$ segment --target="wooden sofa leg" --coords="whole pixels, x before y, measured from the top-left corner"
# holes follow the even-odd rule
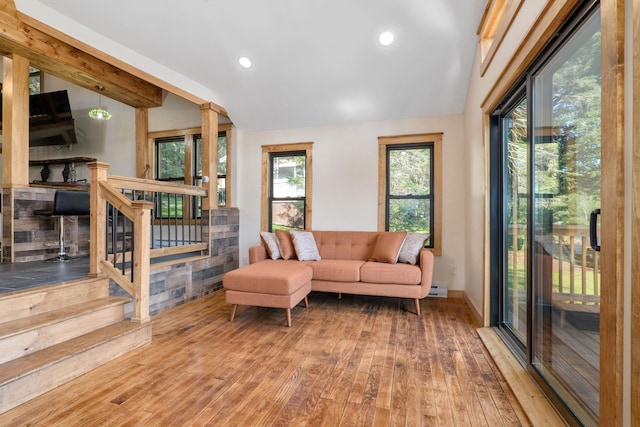
[[[338,293],[338,299],[342,299],[342,293]]]
[[[305,309],[306,307],[307,309],[309,305],[308,304],[308,299],[305,295],[304,300]]]
[[[420,299],[415,298],[417,299],[414,300],[416,312],[417,315],[421,315],[420,303]]]
[[[237,308],[237,304],[234,304],[231,311],[230,317],[230,321],[233,321],[236,313]]]
[[[286,316],[287,326],[290,327],[291,327],[291,310],[290,308],[286,308]]]

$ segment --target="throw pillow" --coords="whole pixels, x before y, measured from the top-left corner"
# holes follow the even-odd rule
[[[275,260],[281,258],[280,250],[277,238],[276,239],[275,233],[265,232],[259,232],[262,240],[271,259]]]
[[[371,259],[373,261],[380,262],[393,263],[397,262],[400,249],[406,237],[407,233],[405,232],[386,232],[378,235]]]
[[[321,258],[318,251],[317,244],[313,235],[311,232],[303,231],[290,231],[297,256],[300,261],[319,261]]]
[[[398,263],[407,263],[413,265],[417,264],[420,251],[424,246],[430,235],[431,234],[423,233],[408,232],[405,240],[401,248],[398,258]]]
[[[295,259],[296,255],[294,248],[291,234],[287,231],[278,229],[275,233],[279,244],[281,255],[284,260]]]

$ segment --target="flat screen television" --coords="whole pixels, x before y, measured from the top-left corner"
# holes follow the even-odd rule
[[[67,90],[59,90],[61,91],[50,92],[30,95],[29,140],[29,146],[34,147],[56,145],[68,145],[77,143],[75,121],[72,116]],[[0,122],[2,119],[2,104],[0,101]]]

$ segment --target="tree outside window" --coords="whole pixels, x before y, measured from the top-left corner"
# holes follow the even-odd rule
[[[405,145],[387,146],[387,184],[388,188],[387,197],[387,221],[386,230],[391,231],[408,231],[426,233],[431,233],[433,216],[431,211],[433,194],[431,177],[432,171],[433,143]]]

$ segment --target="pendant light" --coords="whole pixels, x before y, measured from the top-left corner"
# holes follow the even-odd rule
[[[102,92],[104,91],[104,87],[98,84],[95,89],[99,91],[99,102],[97,107],[89,111],[89,116],[93,119],[102,121],[104,120],[108,120],[111,118],[111,114],[104,108],[102,106],[101,100]]]

